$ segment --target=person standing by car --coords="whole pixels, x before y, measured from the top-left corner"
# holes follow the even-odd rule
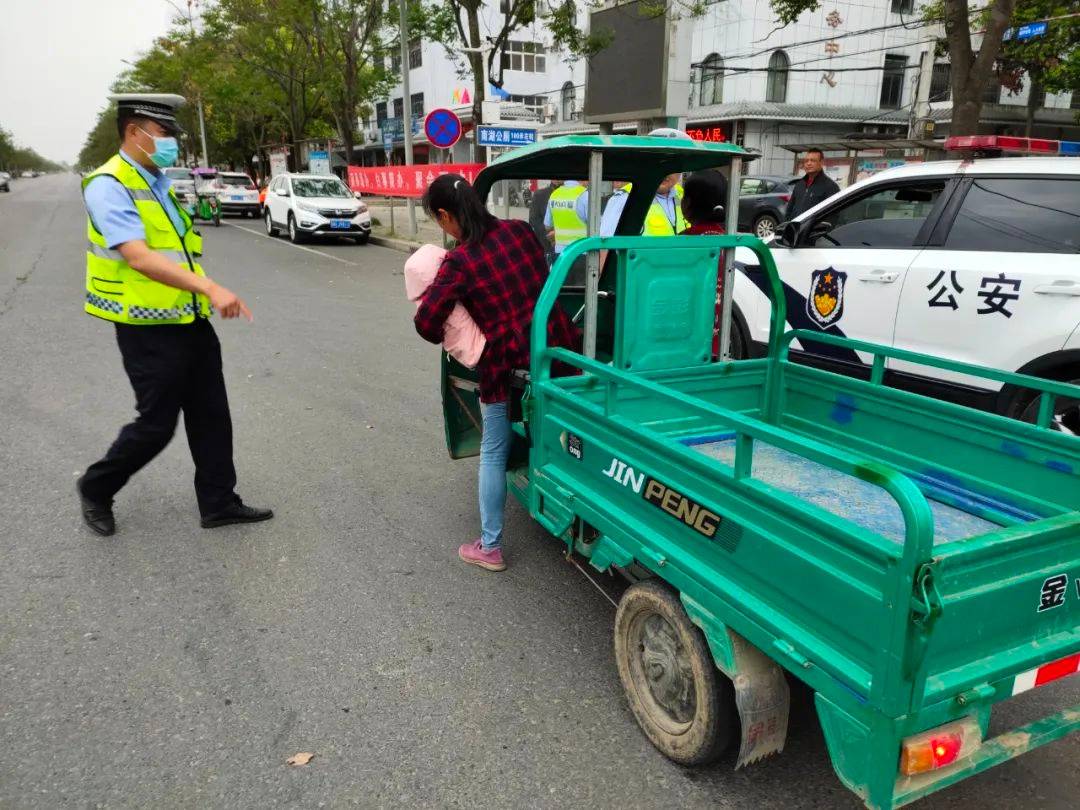
[[[804,176],[792,181],[792,193],[785,210],[785,220],[790,221],[816,205],[839,192],[839,186],[823,172],[824,158],[822,150],[818,148],[808,150],[803,160]]]
[[[444,325],[457,303],[461,303],[485,336],[487,344],[478,364],[482,427],[479,473],[480,539],[459,546],[458,554],[464,562],[492,571],[503,571],[506,567],[501,548],[506,491],[506,469],[512,442],[511,424],[508,410],[512,370],[530,367],[530,330],[533,311],[549,273],[544,251],[528,223],[518,220],[500,220],[488,212],[476,191],[460,175],[448,174],[434,179],[421,200],[425,211],[457,245],[446,256],[433,282],[427,289],[413,320],[419,336],[436,345],[444,340]],[[567,313],[557,305],[552,310],[547,328],[550,347],[578,348],[578,332]]]
[[[172,94],[124,94],[113,96],[118,109],[119,152],[82,181],[87,217],[85,312],[114,323],[117,342],[136,399],[137,419],[124,427],[103,458],[90,466],[77,483],[83,519],[100,536],[114,535],[113,498],[130,478],[165,448],[172,438],[181,410],[196,471],[194,482],[203,528],[271,519],[273,512],[245,505],[235,493],[236,475],[233,460],[232,428],[222,368],[220,345],[209,318],[215,308],[224,319],[252,315],[239,296],[206,277],[201,266],[202,240],[178,202],[162,169],[174,164],[178,153],[175,109],[186,100]]]

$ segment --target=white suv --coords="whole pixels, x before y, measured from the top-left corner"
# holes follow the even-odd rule
[[[292,243],[300,243],[313,236],[346,236],[354,238],[359,245],[367,243],[371,230],[371,218],[366,205],[344,185],[340,179],[332,175],[282,174],[273,179],[268,187],[264,204],[264,216],[267,234],[275,237],[281,228],[286,230]]]
[[[1080,384],[1080,157],[1022,157],[922,163],[886,171],[848,188],[784,226],[770,246],[785,289],[788,328],[810,329],[1007,371],[1013,371]],[[966,375],[926,367],[890,358],[885,369],[887,384],[1033,421],[1036,406],[1031,393]],[[743,356],[758,354],[768,338],[769,310],[766,282],[751,252],[739,248],[734,298],[737,313],[733,350]],[[795,344],[792,355],[801,361],[868,378],[872,357],[863,353],[815,343]],[[1055,406],[1055,426],[1080,434],[1080,401],[1059,398]]]

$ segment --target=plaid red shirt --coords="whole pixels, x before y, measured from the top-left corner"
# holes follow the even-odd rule
[[[436,277],[425,293],[414,318],[417,333],[431,343],[442,343],[444,324],[456,303],[460,302],[473,318],[486,338],[487,344],[479,362],[481,402],[488,403],[506,401],[509,396],[511,370],[529,367],[530,330],[534,308],[548,275],[548,267],[542,247],[528,223],[516,220],[498,220],[480,242],[459,245],[447,255]],[[579,333],[566,312],[556,303],[548,322],[548,346],[578,349]]]

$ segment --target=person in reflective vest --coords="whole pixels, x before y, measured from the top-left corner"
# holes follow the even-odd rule
[[[647,212],[642,233],[653,236],[676,235],[686,229],[687,224],[681,209],[682,188],[679,184],[681,176],[677,173],[666,176],[660,184]],[[604,208],[600,229],[600,235],[607,236],[614,234],[632,190],[632,184],[628,183],[621,185],[617,184],[614,192]]]
[[[587,233],[587,215],[586,200],[583,196],[587,188],[587,182],[568,181],[551,193],[544,223],[553,232],[552,241],[556,255],[561,254],[566,247],[573,242],[585,237]]]
[[[667,176],[660,184],[646,215],[643,233],[650,236],[664,236],[680,234],[688,226],[681,210],[682,190],[680,183],[681,176],[676,173]]]
[[[220,345],[209,319],[215,309],[223,318],[252,317],[243,299],[207,277],[200,263],[202,241],[161,170],[175,163],[178,151],[176,110],[185,100],[172,94],[122,94],[110,97],[117,103],[120,151],[82,181],[87,220],[85,312],[113,323],[123,363],[136,397],[137,419],[124,427],[104,457],[89,467],[76,483],[84,522],[98,535],[114,535],[113,499],[130,477],[154,458],[171,441],[181,410],[196,471],[194,483],[204,528],[269,519],[273,512],[246,506],[235,493],[236,477],[233,461],[231,420],[222,371]]]

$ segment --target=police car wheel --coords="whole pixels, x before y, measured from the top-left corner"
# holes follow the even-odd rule
[[[735,716],[732,684],[716,667],[703,634],[689,619],[675,591],[656,579],[631,585],[620,600],[615,621],[615,655],[621,681],[633,714],[650,742],[669,759],[684,765],[702,765],[715,761],[725,752],[734,736]]]
[[[1051,429],[1072,435],[1080,436],[1080,399],[1059,397],[1055,401],[1050,425]],[[1023,409],[1017,408],[1020,412],[1018,418],[1023,421],[1033,424],[1037,421],[1041,397],[1034,397],[1021,404]],[[1080,379],[1065,380],[1068,384],[1080,386]]]
[[[776,218],[768,214],[760,216],[754,223],[753,231],[756,236],[763,240],[768,238],[774,235],[778,224]]]
[[[278,235],[278,229],[273,223],[272,216],[268,207],[265,212],[265,220],[266,232],[268,236],[274,237]]]

